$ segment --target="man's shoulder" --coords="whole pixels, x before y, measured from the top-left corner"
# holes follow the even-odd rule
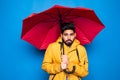
[[[83,45],[79,44],[78,47],[85,47]]]
[[[82,45],[80,44],[76,47],[79,49],[84,49],[86,48]]]
[[[52,42],[54,43],[50,43],[49,46],[50,47],[55,47],[59,45],[59,43],[57,42]]]

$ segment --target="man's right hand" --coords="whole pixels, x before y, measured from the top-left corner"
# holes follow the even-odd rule
[[[61,65],[61,69],[63,70],[67,68],[67,64],[66,64],[62,62]]]
[[[62,70],[67,68],[68,60],[68,56],[66,55],[62,55],[61,58],[62,59],[61,66]]]
[[[68,56],[66,55],[62,55],[61,58],[63,63],[68,64]]]

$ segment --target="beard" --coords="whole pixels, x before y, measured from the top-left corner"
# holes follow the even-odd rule
[[[69,39],[65,41],[63,39],[63,41],[66,45],[70,47],[72,44],[74,40],[73,41]]]

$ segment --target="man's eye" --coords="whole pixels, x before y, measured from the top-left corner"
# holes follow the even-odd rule
[[[67,36],[69,34],[64,34],[64,36]]]
[[[70,34],[72,36],[75,34]]]

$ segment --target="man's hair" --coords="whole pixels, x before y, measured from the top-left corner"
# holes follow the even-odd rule
[[[64,22],[66,23],[62,23],[61,28],[61,33],[64,34],[62,33],[66,30],[73,30],[75,33],[75,28],[73,23],[71,22]]]

